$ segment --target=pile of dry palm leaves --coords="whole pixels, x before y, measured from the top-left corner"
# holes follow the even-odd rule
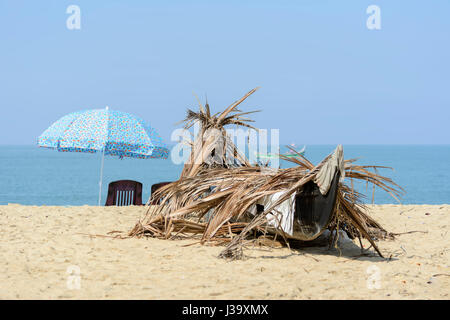
[[[262,235],[280,239],[287,245],[297,238],[284,232],[281,227],[270,225],[266,218],[280,204],[302,188],[308,182],[317,178],[317,174],[330,159],[331,155],[315,166],[300,154],[293,158],[280,157],[293,163],[294,167],[283,169],[273,169],[267,166],[250,164],[244,155],[240,154],[233,143],[227,137],[224,128],[227,124],[254,128],[248,124],[251,120],[243,117],[251,112],[241,112],[235,108],[258,89],[256,88],[221,112],[212,115],[208,104],[200,107],[197,113],[189,110],[186,120],[186,128],[191,127],[196,120],[202,125],[200,131],[192,145],[190,159],[185,165],[179,180],[164,186],[152,195],[152,201],[160,204],[150,207],[146,214],[127,235],[132,236],[148,236],[166,239],[174,239],[190,237],[198,238],[201,243],[227,244],[220,256],[224,258],[238,259],[243,256],[243,248],[249,240]],[[350,186],[343,181],[339,182],[336,202],[330,222],[326,227],[334,237],[330,237],[330,245],[336,245],[338,231],[343,230],[353,239],[366,238],[381,257],[382,255],[375,242],[376,239],[391,236],[388,232],[367,214],[367,209],[361,202],[362,195],[353,189],[353,180],[362,180],[389,193],[395,198],[401,195],[402,189],[390,179],[377,173],[378,166],[360,166],[355,164],[355,159],[344,160],[345,179],[351,182]],[[262,198],[281,192],[283,196],[262,211],[249,213]]]

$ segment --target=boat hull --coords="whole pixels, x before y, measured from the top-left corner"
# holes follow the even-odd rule
[[[296,194],[295,201],[294,226],[294,238],[305,241],[309,241],[315,239],[326,230],[333,216],[336,205],[337,195],[340,175],[338,171],[334,175],[332,182],[327,194],[322,195],[317,184],[311,181],[304,185],[300,191]]]

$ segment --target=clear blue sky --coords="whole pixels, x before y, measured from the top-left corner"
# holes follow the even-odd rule
[[[138,115],[147,120],[167,142],[175,124],[184,117],[186,107],[197,107],[193,92],[201,96],[207,95],[213,110],[222,109],[255,86],[262,86],[241,108],[245,110],[263,109],[254,117],[259,128],[280,128],[281,143],[319,144],[448,144],[450,135],[450,2],[445,0],[425,1],[322,1],[318,0],[286,1],[189,1],[40,1],[0,0],[0,144],[34,144],[37,137],[58,118],[70,112],[105,106]],[[71,3],[81,7],[81,30],[67,30],[66,25],[66,9]],[[366,25],[366,8],[373,3],[381,8],[381,30],[367,30]]]

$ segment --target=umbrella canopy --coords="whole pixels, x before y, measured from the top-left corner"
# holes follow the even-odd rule
[[[41,147],[46,147],[68,152],[92,152],[102,151],[106,155],[110,155],[122,157],[147,158],[162,158],[166,159],[168,156],[168,149],[156,131],[147,124],[141,119],[131,114],[123,112],[110,110],[107,108],[75,112],[67,115],[61,118],[53,124],[38,137],[38,145]]]
[[[167,159],[169,151],[156,131],[147,124],[141,119],[131,114],[123,112],[110,110],[107,106],[105,109],[99,109],[76,112],[67,115],[61,118],[53,124],[38,137],[38,146],[55,149],[64,152],[86,152],[93,153],[101,151],[102,155],[100,174],[98,206],[101,202],[101,197],[104,156],[107,155],[117,156],[121,158],[128,157],[145,159],[152,158],[158,158]]]

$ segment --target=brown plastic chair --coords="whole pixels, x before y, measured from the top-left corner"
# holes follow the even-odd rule
[[[161,183],[154,184],[152,185],[151,190],[151,204],[154,205],[158,204],[156,200],[154,199],[153,198],[154,193],[160,188],[165,185],[172,183],[173,182],[159,182]]]
[[[121,180],[119,181],[115,181],[110,183],[108,189],[108,194],[105,206],[115,206],[142,205],[142,183],[136,181],[128,180]]]

